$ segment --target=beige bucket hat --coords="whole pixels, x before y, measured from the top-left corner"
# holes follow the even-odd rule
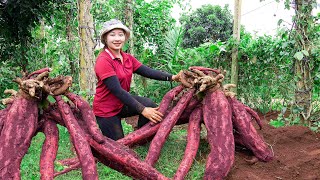
[[[105,34],[114,29],[123,29],[125,33],[125,37],[126,41],[130,38],[130,32],[129,28],[125,26],[122,22],[116,19],[112,19],[108,21],[103,23],[103,26],[100,34],[100,38],[101,42],[105,45],[105,43],[103,37]]]

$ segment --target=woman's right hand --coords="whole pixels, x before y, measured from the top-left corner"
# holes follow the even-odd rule
[[[145,117],[151,121],[155,123],[161,122],[162,120],[163,114],[157,110],[159,109],[157,108],[145,107],[141,114]]]

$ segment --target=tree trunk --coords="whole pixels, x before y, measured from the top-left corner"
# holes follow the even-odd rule
[[[66,9],[66,31],[67,41],[72,44],[75,39],[75,38],[72,32],[72,18],[73,20],[72,14],[73,16],[72,8],[68,9]],[[70,72],[72,77],[76,77],[73,79],[79,80],[78,75],[76,73],[77,62],[75,58],[73,58],[73,55],[75,51],[75,46],[69,46],[69,52],[71,53],[66,54],[70,67]]]
[[[27,72],[28,61],[26,53],[27,50],[26,50],[28,46],[27,47],[28,43],[28,42],[27,38],[23,38],[25,39],[20,38],[22,39],[20,45],[21,60],[18,60],[18,62],[20,65],[21,69],[23,72]]]
[[[88,92],[89,96],[94,94],[95,90],[95,80],[96,82],[94,71],[94,65],[95,59],[94,50],[96,42],[95,41],[93,37],[94,33],[93,20],[93,18],[90,12],[91,7],[91,3],[90,0],[78,0],[78,14],[79,26],[80,48],[80,53],[79,57],[80,61],[80,87],[82,91]]]
[[[131,31],[131,39],[129,41],[129,51],[127,51],[131,54],[134,54],[134,47],[133,30],[133,1],[131,0],[126,0],[125,15],[125,23]]]
[[[45,38],[45,23],[43,19],[41,19],[40,22],[40,38],[43,39]],[[44,47],[42,49],[42,55],[45,56],[46,52],[46,45],[44,45]]]
[[[238,77],[239,66],[238,65],[238,44],[240,40],[240,29],[241,23],[240,25],[241,13],[241,6],[242,0],[235,0],[234,14],[233,31],[233,37],[235,38],[237,43],[234,46],[232,50],[232,56],[231,79],[231,83],[236,85],[236,88],[230,89],[235,93],[237,93]]]
[[[311,113],[312,107],[312,96],[313,80],[311,76],[311,66],[312,60],[309,56],[305,55],[301,60],[295,59],[295,76],[297,79],[296,83],[295,96],[295,103],[294,107],[301,110],[299,114],[302,124],[310,125],[310,120],[309,118]],[[297,21],[296,19],[295,26],[296,32],[295,39],[296,41],[295,48],[298,51],[306,51],[309,55],[311,46],[309,37],[308,28],[312,22],[312,4],[315,0],[295,0],[295,6]]]

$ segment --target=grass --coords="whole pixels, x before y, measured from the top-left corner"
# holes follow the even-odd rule
[[[156,165],[156,169],[167,177],[173,177],[183,157],[186,144],[186,139],[187,133],[185,128],[180,126],[180,127],[174,129],[169,136],[162,150],[160,158]],[[39,166],[40,155],[43,142],[45,138],[42,133],[38,133],[38,135],[33,138],[31,145],[21,164],[21,174],[22,180],[36,180],[40,179]],[[209,152],[209,147],[205,140],[201,139],[200,146],[192,167],[186,178],[191,180],[202,179],[204,173],[205,163],[205,159]],[[71,146],[69,138],[69,134],[65,128],[59,125],[59,146],[57,159],[63,159],[75,156],[71,150]],[[114,180],[131,180],[132,178],[126,176],[98,162],[97,167],[99,175],[99,179]],[[81,180],[82,178],[80,170],[75,170],[55,178],[57,180]],[[149,144],[145,144],[147,145],[135,147],[134,151],[138,153],[143,161],[148,152]],[[123,121],[124,130],[126,134],[132,131],[132,128]],[[55,166],[56,170],[63,170],[62,166]]]

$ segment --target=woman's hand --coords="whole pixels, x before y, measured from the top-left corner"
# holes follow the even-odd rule
[[[172,76],[172,81],[180,82],[181,74],[182,73],[183,73],[182,69],[178,74]]]
[[[157,112],[158,108],[145,107],[141,114],[145,117],[149,119],[151,121],[155,123],[161,122],[162,120],[163,114],[158,111]]]

